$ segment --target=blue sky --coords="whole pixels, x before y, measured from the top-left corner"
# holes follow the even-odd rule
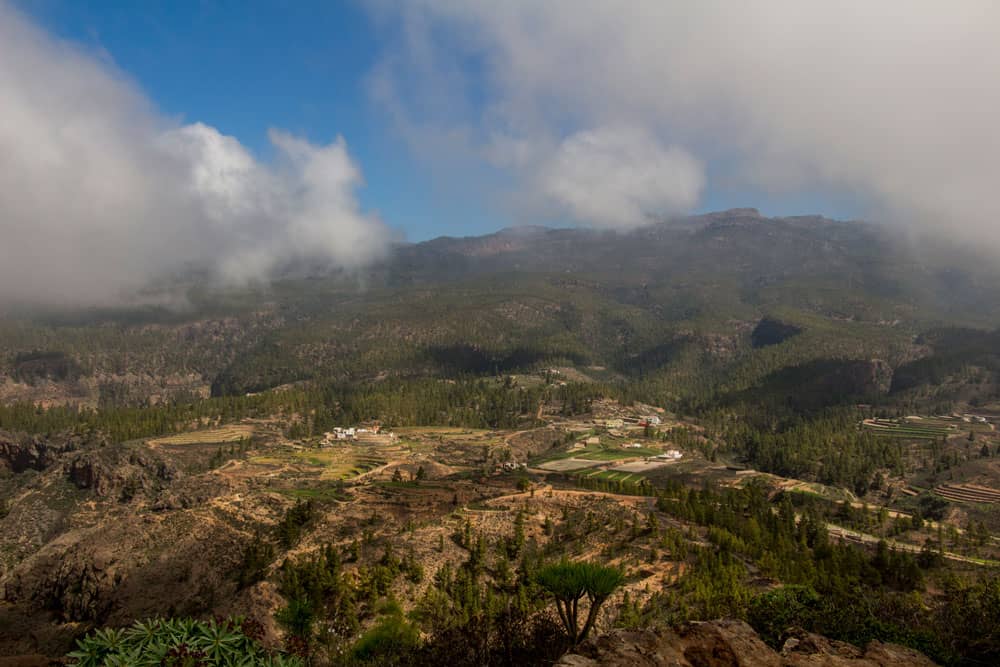
[[[342,134],[364,174],[366,186],[357,193],[365,209],[377,211],[390,226],[401,230],[413,241],[444,234],[457,235],[484,233],[511,224],[538,222],[510,212],[481,190],[449,185],[450,177],[431,178],[432,166],[416,157],[369,93],[370,77],[384,45],[379,40],[394,38],[377,27],[367,9],[358,2],[189,2],[181,0],[132,3],[105,1],[34,0],[17,5],[52,34],[99,53],[128,75],[164,113],[186,123],[200,121],[236,138],[266,160],[270,151],[266,130],[275,126],[322,144]],[[839,216],[855,215],[855,206],[846,198],[815,192],[774,195],[745,187],[732,189],[710,184],[695,209],[700,211],[751,205],[771,214],[824,213]],[[545,224],[566,224],[560,214],[540,216]]]
[[[366,10],[357,2],[237,2],[145,0],[137,3],[114,1],[31,0],[16,5],[56,37],[74,41],[102,55],[130,77],[163,113],[185,122],[203,122],[233,136],[266,160],[269,155],[268,128],[277,127],[322,144],[342,134],[363,172],[367,184],[357,193],[365,209],[377,211],[390,226],[402,230],[411,241],[442,235],[480,234],[511,223],[500,213],[430,179],[368,94],[368,80],[379,50],[376,28]]]
[[[22,275],[44,262],[47,288],[0,279],[0,299],[112,303],[167,275],[198,265],[226,285],[268,280],[285,267],[306,261],[357,271],[387,254],[393,240],[481,234],[520,223],[626,230],[666,217],[736,207],[756,207],[767,215],[821,214],[890,224],[907,236],[941,235],[995,254],[1000,245],[1000,198],[996,197],[1000,88],[982,85],[1000,73],[1000,4],[984,0],[961,3],[772,0],[734,4],[725,0],[341,0],[337,2],[0,0],[0,231],[0,277]]]

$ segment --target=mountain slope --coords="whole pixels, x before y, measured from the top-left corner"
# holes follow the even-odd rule
[[[21,316],[0,326],[0,402],[22,399],[52,403],[121,404],[262,391],[278,385],[316,378],[348,381],[392,375],[516,372],[570,365],[595,381],[644,380],[670,383],[673,396],[746,389],[780,369],[824,360],[879,361],[895,368],[926,355],[931,349],[915,337],[938,325],[995,326],[1000,308],[1000,276],[991,264],[961,261],[957,249],[908,250],[874,225],[816,217],[766,218],[753,209],[738,209],[660,223],[623,234],[577,229],[516,228],[477,238],[445,238],[397,247],[389,259],[359,275],[289,275],[267,289],[213,290],[191,287],[187,311],[148,309]],[[763,346],[755,335],[761,322],[800,333]]]

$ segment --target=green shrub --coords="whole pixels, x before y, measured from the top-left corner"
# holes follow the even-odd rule
[[[371,661],[376,660],[381,664],[390,664],[415,651],[420,647],[420,638],[417,629],[397,613],[384,618],[373,628],[364,634],[354,647],[352,654],[357,661]]]

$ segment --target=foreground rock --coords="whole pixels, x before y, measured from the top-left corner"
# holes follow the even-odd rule
[[[793,632],[779,653],[766,645],[749,625],[742,621],[720,620],[711,622],[691,623],[672,630],[618,630],[589,640],[555,664],[559,667],[803,667],[809,666],[850,667],[932,667],[935,663],[919,652],[901,646],[873,641],[862,650],[852,645],[802,631]]]

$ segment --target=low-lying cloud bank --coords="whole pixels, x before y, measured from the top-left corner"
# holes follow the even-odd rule
[[[382,254],[390,235],[380,220],[361,211],[355,193],[364,180],[342,137],[327,145],[317,145],[275,129],[270,136],[277,159],[263,164],[235,139],[201,123],[180,126],[159,114],[137,88],[113,67],[74,46],[54,40],[0,0],[0,303],[42,303],[52,305],[94,305],[120,302],[155,279],[193,268],[208,269],[216,280],[239,283],[265,279],[288,262],[305,259],[351,270]]]
[[[867,214],[1000,247],[1000,199],[995,192],[1000,176],[1000,85],[1000,4],[990,0],[944,3],[930,0],[848,1],[768,0],[759,2],[640,0],[413,0],[402,5],[371,0],[372,12],[387,36],[385,53],[372,79],[372,91],[419,153],[432,143],[437,149],[425,157],[491,165],[498,183],[512,182],[518,203],[569,216],[584,224],[612,228],[632,227],[654,217],[691,209],[705,185],[779,193],[824,191],[865,202]],[[444,151],[427,137],[447,138],[450,150]]]

